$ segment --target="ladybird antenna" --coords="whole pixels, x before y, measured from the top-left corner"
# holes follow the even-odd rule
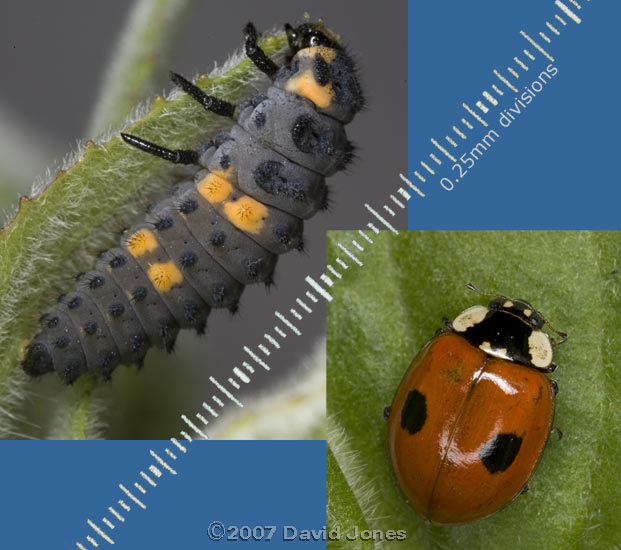
[[[559,336],[561,338],[557,341],[554,341],[553,344],[555,346],[559,345],[565,342],[568,338],[568,337],[567,333],[558,330],[554,328],[546,318],[539,312],[538,312],[541,317],[550,330]]]
[[[480,295],[485,296],[495,297],[499,298],[506,299],[506,296],[496,293],[487,293],[480,290],[473,284],[471,283],[467,283],[466,288]]]
[[[171,81],[204,107],[207,110],[212,112],[217,115],[229,117],[233,118],[235,111],[235,105],[226,101],[207,94],[200,88],[182,76],[170,70],[169,75]]]

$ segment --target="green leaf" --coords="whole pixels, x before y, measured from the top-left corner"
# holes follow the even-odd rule
[[[621,539],[621,486],[618,482],[618,457],[621,453],[621,374],[618,364],[621,348],[620,276],[616,269],[621,235],[615,232],[437,232],[368,233],[375,242],[359,255],[365,266],[343,270],[343,279],[333,286],[334,301],[328,307],[328,411],[332,426],[327,441],[347,480],[352,475],[341,460],[341,449],[356,454],[358,463],[364,465],[364,480],[374,491],[377,508],[366,519],[370,529],[407,529],[407,538],[398,548],[543,549],[613,548]],[[530,483],[530,490],[493,516],[465,526],[436,527],[421,519],[408,505],[393,478],[386,448],[386,428],[382,409],[390,404],[401,379],[415,355],[442,324],[443,316],[452,318],[468,306],[488,301],[464,288],[469,281],[482,290],[528,300],[558,329],[569,333],[569,340],[555,351],[558,369],[553,376],[559,383],[555,422],[565,433],[561,440],[552,434]],[[356,233],[330,231],[328,261],[333,264],[340,251],[335,243],[350,243]],[[393,548],[389,542],[379,547]]]
[[[37,197],[20,201],[20,208],[11,223],[0,232],[0,404],[0,437],[11,435],[13,410],[21,398],[22,377],[16,374],[24,346],[37,330],[37,319],[41,312],[53,307],[50,298],[55,290],[69,290],[73,284],[66,274],[88,269],[92,264],[92,254],[98,249],[118,244],[113,230],[134,217],[148,201],[160,196],[187,171],[129,147],[117,137],[98,144],[89,142]],[[128,128],[129,132],[173,148],[194,148],[231,124],[230,120],[207,113],[194,101],[184,94],[174,94],[172,99],[156,98],[148,112]],[[246,58],[239,56],[225,66],[217,77],[201,76],[196,83],[210,93],[234,102],[253,94],[259,81],[265,82],[265,77],[258,72]],[[268,55],[277,56],[285,50],[287,42],[284,33],[266,36],[262,45]]]

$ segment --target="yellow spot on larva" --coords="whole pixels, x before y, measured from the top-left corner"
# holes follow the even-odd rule
[[[154,234],[150,231],[146,229],[141,229],[129,237],[126,244],[128,251],[136,258],[141,256],[146,253],[155,250],[158,246],[158,242]]]
[[[313,46],[300,50],[297,54],[297,56],[302,57],[313,57],[316,55],[320,55],[329,65],[333,62],[336,57],[337,52],[334,48],[330,48],[325,46]]]
[[[295,93],[310,100],[319,108],[325,109],[330,106],[335,95],[331,82],[321,87],[317,82],[313,73],[311,70],[307,70],[295,77],[290,79],[286,84],[285,89],[290,92]]]
[[[205,199],[211,203],[219,203],[227,199],[233,189],[231,184],[225,179],[213,173],[210,173],[199,182],[197,187],[199,192]]]
[[[267,209],[264,205],[248,196],[241,196],[238,200],[227,202],[224,206],[224,213],[229,221],[241,230],[256,234],[260,232],[263,226],[263,221],[268,215]]]
[[[156,263],[151,265],[148,270],[148,277],[159,292],[167,292],[171,289],[173,285],[181,283],[183,280],[183,275],[174,263],[173,260],[165,263]]]

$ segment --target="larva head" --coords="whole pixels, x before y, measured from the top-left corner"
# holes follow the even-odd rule
[[[306,23],[295,28],[287,25],[286,29],[291,49],[294,54],[290,64],[279,72],[275,81],[276,86],[287,91],[295,93],[311,101],[318,111],[345,123],[349,122],[362,107],[364,102],[354,63],[333,35],[320,24]]]

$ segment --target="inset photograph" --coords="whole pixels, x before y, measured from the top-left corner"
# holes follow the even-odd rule
[[[621,383],[618,361],[621,350],[618,264],[621,233],[578,231],[410,231],[366,233],[372,241],[358,257],[362,263],[335,284],[327,316],[328,528],[334,534],[333,549],[347,541],[360,547],[398,548],[506,548],[575,547],[584,535],[610,541],[621,533],[614,515],[621,492],[616,458],[621,450],[619,434]],[[353,232],[328,232],[329,262],[339,256],[339,245],[357,237]]]

